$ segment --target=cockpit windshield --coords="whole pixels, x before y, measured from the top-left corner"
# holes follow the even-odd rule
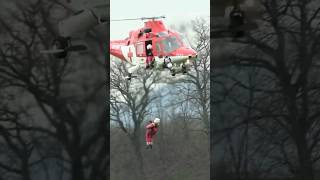
[[[184,46],[188,48],[191,48],[190,42],[188,40],[183,34],[179,34],[179,35]]]
[[[163,49],[165,53],[169,53],[173,51],[174,51],[180,47],[181,47],[181,44],[180,44],[175,36],[171,36],[169,37],[168,37],[164,39],[161,41],[163,45]]]

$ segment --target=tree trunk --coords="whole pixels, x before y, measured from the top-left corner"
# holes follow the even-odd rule
[[[166,146],[167,142],[166,144],[164,134],[164,129],[162,129],[162,132],[158,135],[160,135],[159,138],[160,142],[159,140],[160,160],[161,163],[160,163],[162,171],[162,179],[164,179],[168,177],[168,173],[166,168],[167,166],[167,159],[165,155],[167,154],[166,150]]]
[[[72,158],[72,180],[84,180],[83,166],[81,158],[81,156],[77,155],[79,154],[75,152]]]
[[[23,180],[31,180],[30,175],[29,167],[28,160],[29,159],[24,159],[26,160],[23,160],[22,170]]]
[[[139,129],[135,129],[134,134],[131,140],[132,144],[133,144],[134,150],[137,160],[137,165],[136,167],[138,168],[137,175],[138,180],[145,180],[146,178],[146,176],[144,172],[143,159],[142,153],[141,151],[140,134],[140,127]]]
[[[304,135],[300,133],[297,136],[297,141],[296,139],[297,146],[297,150],[299,162],[299,168],[297,176],[298,176],[299,180],[314,180],[314,171],[311,159],[311,155],[309,150],[308,149],[307,141]]]
[[[311,152],[309,151],[309,147],[307,139],[308,123],[305,118],[299,118],[299,109],[297,106],[295,99],[297,90],[295,90],[292,88],[288,88],[287,104],[290,114],[292,124],[292,128],[293,132],[292,133],[297,149],[297,153],[299,165],[298,171],[296,175],[299,180],[314,180],[314,173],[313,166],[311,158]]]

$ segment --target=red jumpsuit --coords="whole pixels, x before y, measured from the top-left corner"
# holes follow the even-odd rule
[[[149,65],[150,65],[154,58],[152,51],[152,49],[148,49],[147,52],[147,58],[146,56],[147,60],[146,58],[146,64]]]
[[[152,50],[152,44],[148,44],[147,47],[146,56],[147,54],[146,64],[149,65],[150,65],[154,58]],[[146,37],[147,39],[149,36],[149,34],[147,34]]]
[[[147,65],[150,65],[154,58],[154,56],[153,55],[149,55],[148,57],[147,55],[147,62],[146,60]]]
[[[147,144],[152,144],[152,140],[154,135],[157,133],[158,129],[158,125],[157,125],[154,123],[149,123],[148,125],[147,123],[146,130],[146,140]]]

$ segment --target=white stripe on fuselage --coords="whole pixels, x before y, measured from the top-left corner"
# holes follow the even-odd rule
[[[123,46],[122,45],[121,50],[126,61],[130,63],[132,65],[140,65],[145,64],[146,58],[147,57],[137,57],[136,52],[135,46],[134,45],[130,45],[128,46]],[[132,54],[131,60],[130,57],[128,57],[128,54],[131,50]]]

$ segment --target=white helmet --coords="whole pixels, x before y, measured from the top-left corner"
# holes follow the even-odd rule
[[[159,118],[155,118],[154,121],[154,123],[159,124],[160,123],[160,119]]]
[[[172,64],[170,61],[167,65],[167,68],[171,69],[173,65]]]

